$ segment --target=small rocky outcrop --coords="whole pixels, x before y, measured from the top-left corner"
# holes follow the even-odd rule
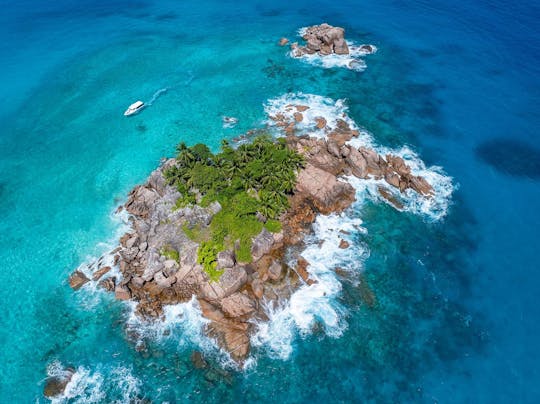
[[[302,37],[306,42],[306,46],[298,46],[297,42],[291,45],[293,56],[298,57],[307,54],[312,54],[316,53],[322,56],[334,54],[343,55],[349,54],[349,48],[344,37],[345,30],[340,27],[335,27],[325,23],[322,24],[308,27],[303,34]]]
[[[297,191],[303,194],[313,202],[315,209],[324,214],[328,214],[332,212],[341,211],[350,206],[355,199],[355,193],[354,189],[350,184],[341,181],[334,175],[309,163],[308,163],[305,169],[298,174]]]
[[[68,280],[70,287],[74,290],[78,290],[85,284],[91,280],[82,272],[80,271],[76,271],[72,274],[71,274]]]
[[[75,369],[68,367],[62,370],[61,374],[49,377],[45,380],[45,384],[44,388],[43,393],[45,397],[50,398],[56,397],[64,393],[67,385],[71,380],[75,372]]]

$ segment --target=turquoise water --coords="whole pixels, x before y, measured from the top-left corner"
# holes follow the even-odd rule
[[[539,242],[540,166],[536,130],[539,126],[539,34],[536,22],[540,11],[534,2],[518,4],[485,0],[466,5],[440,0],[433,2],[279,2],[275,3],[111,1],[76,2],[2,1],[0,59],[2,63],[0,151],[1,260],[0,393],[3,402],[44,401],[41,394],[48,367],[57,362],[79,368],[80,401],[123,401],[144,397],[156,401],[404,402],[537,402],[540,397],[537,362],[540,358],[538,314],[539,262],[535,247]],[[287,92],[303,92],[347,100],[351,117],[370,132],[377,143],[394,148],[407,144],[429,164],[441,165],[455,183],[452,204],[444,221],[432,223],[423,216],[395,211],[383,203],[366,203],[354,212],[367,232],[353,236],[366,255],[349,261],[352,272],[339,278],[343,288],[337,297],[345,330],[334,338],[321,326],[304,336],[295,328],[291,354],[283,360],[263,346],[255,350],[253,363],[245,372],[222,366],[220,356],[188,321],[174,325],[171,338],[149,340],[149,354],[138,353],[123,327],[130,310],[112,298],[87,292],[73,293],[65,281],[70,272],[84,261],[105,251],[118,233],[119,222],[111,213],[135,184],[142,182],[163,156],[173,155],[175,143],[203,141],[216,148],[223,137],[231,138],[264,122],[264,103]],[[376,44],[380,52],[365,58],[368,68],[363,72],[319,68],[289,58],[276,42],[282,35],[292,39],[299,27],[324,21],[345,27],[351,41]],[[158,90],[167,88],[151,106],[127,120],[121,114],[137,98],[147,102]],[[189,358],[194,349],[206,351],[212,365],[210,370],[195,370]],[[222,128],[222,114],[240,118],[235,129]],[[361,285],[369,285],[375,301],[371,306]]]

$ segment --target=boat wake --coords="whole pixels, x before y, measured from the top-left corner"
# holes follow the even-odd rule
[[[146,106],[151,106],[162,94],[166,93],[169,89],[170,88],[162,88],[155,92],[150,100],[145,103]]]

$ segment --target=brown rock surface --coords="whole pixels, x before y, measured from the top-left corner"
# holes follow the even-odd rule
[[[326,127],[327,123],[326,119],[323,117],[316,117],[315,119],[316,123],[316,127],[320,129],[322,129]]]
[[[264,293],[264,288],[263,283],[262,281],[258,279],[254,279],[251,284],[252,291],[254,295],[257,299],[261,299]]]
[[[115,288],[115,295],[116,299],[121,300],[127,300],[131,299],[131,293],[127,287],[119,285],[118,284]]]
[[[93,273],[92,280],[95,281],[99,280],[102,276],[111,270],[111,267],[109,266],[105,266]]]
[[[48,398],[52,398],[61,395],[65,390],[67,385],[70,381],[75,373],[75,369],[71,368],[67,368],[63,370],[61,375],[48,377],[45,382],[44,390],[43,392],[44,396]]]
[[[251,314],[255,311],[255,306],[253,301],[244,293],[235,293],[221,300],[221,307],[224,314],[228,317],[238,317],[245,316]]]
[[[296,187],[297,191],[305,195],[310,198],[317,210],[324,214],[328,214],[332,212],[339,212],[350,206],[355,199],[355,193],[354,189],[350,184],[340,181],[333,175],[308,163],[305,169],[299,173]]]
[[[378,190],[378,191],[382,197],[386,199],[389,203],[397,209],[402,210],[404,206],[403,205],[403,204],[392,195],[390,191],[385,188],[379,185]]]
[[[341,239],[339,244],[339,248],[343,249],[347,249],[350,245],[349,242],[343,239]]]
[[[69,278],[69,283],[70,287],[74,290],[78,290],[85,284],[91,280],[82,272],[78,270],[77,269]]]
[[[269,267],[268,268],[268,275],[269,279],[275,281],[279,280],[282,274],[282,265],[278,262],[274,260],[273,260]]]
[[[309,277],[309,272],[306,270],[309,265],[308,261],[303,258],[304,257],[299,257],[298,262],[297,260],[296,272],[304,282],[306,282],[309,286],[317,282]]]
[[[98,286],[104,289],[109,292],[113,292],[115,288],[116,284],[116,278],[114,277],[108,277],[110,278],[102,279],[98,284]]]
[[[323,56],[333,54],[349,54],[349,49],[344,37],[344,29],[340,27],[334,27],[325,23],[313,26],[306,28],[304,35],[302,37],[306,42],[306,46],[302,47],[295,43],[291,46],[294,56],[298,57],[307,54],[318,53]]]

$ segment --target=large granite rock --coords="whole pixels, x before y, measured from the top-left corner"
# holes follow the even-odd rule
[[[219,252],[217,256],[218,268],[232,268],[235,264],[235,256],[233,252],[231,251],[226,250],[226,251]]]
[[[45,384],[43,393],[45,397],[50,398],[56,397],[64,393],[67,385],[71,380],[75,372],[75,369],[69,367],[62,370],[61,374],[49,377],[45,380]]]
[[[129,194],[127,203],[125,205],[126,210],[132,215],[139,216],[143,218],[148,217],[151,208],[153,204],[159,196],[157,192],[151,188],[143,186],[139,186],[134,188]]]
[[[82,272],[78,270],[77,269],[69,278],[69,283],[70,287],[74,290],[78,290],[85,284],[91,280]]]
[[[247,294],[243,293],[235,293],[230,296],[222,299],[221,303],[221,307],[224,314],[229,317],[238,317],[245,316],[251,314],[255,311],[255,305],[252,299],[249,298]]]
[[[352,170],[352,174],[358,177],[363,179],[367,177],[368,173],[367,166],[367,162],[365,158],[362,153],[352,147],[347,149],[349,150],[346,160]]]
[[[237,266],[225,269],[218,282],[206,282],[202,284],[200,293],[203,298],[211,302],[218,301],[236,292],[246,284],[248,278],[245,268],[241,266]]]
[[[278,262],[274,260],[272,260],[272,262],[268,268],[267,274],[269,279],[275,281],[279,280],[282,274],[282,265]]]
[[[225,317],[224,313],[215,306],[203,299],[199,299],[199,303],[203,316],[210,320],[210,322],[207,327],[207,333],[216,339],[219,345],[228,351],[233,359],[239,363],[243,363],[250,351],[250,343],[249,334],[251,327],[250,323],[243,322]]]
[[[323,24],[307,27],[302,37],[306,42],[306,47],[300,47],[296,44],[291,45],[291,48],[295,57],[301,56],[305,54],[310,54],[317,53],[322,56],[334,54],[344,55],[349,54],[349,49],[346,41],[344,37],[344,29],[340,27],[334,27],[328,24],[324,23]]]
[[[274,242],[273,235],[265,227],[257,236],[253,238],[252,243],[251,253],[254,261],[256,261],[266,254],[270,251]]]
[[[308,163],[305,168],[298,174],[297,185],[296,187],[297,191],[307,196],[313,203],[319,212],[323,214],[328,214],[332,212],[339,212],[350,206],[355,199],[355,193],[354,189],[350,184],[338,180],[337,177],[323,170]]]

